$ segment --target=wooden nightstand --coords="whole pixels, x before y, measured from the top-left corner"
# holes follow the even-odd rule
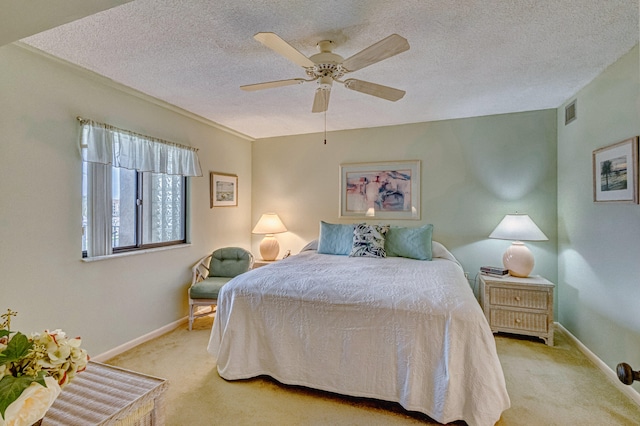
[[[480,275],[480,302],[493,333],[503,332],[541,337],[549,346],[553,346],[553,298],[554,284],[539,276],[531,276],[527,278],[520,278],[508,276],[502,278],[485,275]]]

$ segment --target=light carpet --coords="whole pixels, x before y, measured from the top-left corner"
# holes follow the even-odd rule
[[[282,385],[267,377],[229,382],[219,377],[214,360],[206,351],[213,318],[207,317],[195,321],[193,331],[189,332],[185,326],[136,347],[108,361],[106,363],[170,380],[166,404],[167,426],[250,425],[413,425],[438,424],[424,414],[404,411],[398,404],[366,399],[347,397],[300,387]],[[555,346],[549,347],[537,339],[496,334],[497,349],[504,371],[512,407],[505,411],[497,425],[640,425],[640,406],[610,383],[608,378],[560,331],[555,333]]]

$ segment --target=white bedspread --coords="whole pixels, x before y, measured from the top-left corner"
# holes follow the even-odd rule
[[[459,265],[450,260],[419,261],[401,258],[352,258],[306,252],[248,272],[231,280],[221,291],[208,349],[217,360],[218,372],[224,379],[233,380],[268,375],[285,384],[301,385],[342,394],[399,402],[404,408],[421,412],[442,423],[464,419],[469,425],[493,425],[510,404],[492,333]]]

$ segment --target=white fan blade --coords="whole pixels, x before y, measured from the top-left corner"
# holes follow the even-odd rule
[[[305,68],[312,67],[316,64],[284,40],[274,33],[270,32],[262,32],[254,35],[254,39],[260,42],[267,47],[273,50],[289,60]]]
[[[315,94],[312,110],[313,113],[317,113],[327,111],[328,107],[330,95],[330,89],[326,88],[317,88]]]
[[[343,61],[342,66],[351,72],[355,71],[408,50],[410,47],[407,40],[397,34],[393,34],[384,39],[355,54]]]
[[[254,84],[240,86],[241,89],[247,91],[253,91],[272,88],[280,87],[298,84],[301,84],[309,80],[307,80],[300,78],[293,79],[281,80],[276,81],[266,82]]]
[[[396,101],[400,99],[405,95],[405,91],[365,81],[354,79],[348,79],[344,82],[344,86],[349,89],[374,96],[391,101]]]

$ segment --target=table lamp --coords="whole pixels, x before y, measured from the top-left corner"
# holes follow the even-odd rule
[[[252,231],[253,234],[266,234],[265,236],[260,244],[260,253],[263,260],[272,261],[276,259],[280,249],[279,244],[273,235],[274,234],[288,231],[276,213],[264,213],[261,217]]]
[[[512,276],[519,277],[528,277],[534,266],[534,257],[532,253],[529,249],[522,241],[544,241],[548,240],[547,236],[541,231],[527,214],[507,214],[494,230],[488,237],[492,238],[510,240],[515,240],[503,255],[503,262],[504,266]]]

